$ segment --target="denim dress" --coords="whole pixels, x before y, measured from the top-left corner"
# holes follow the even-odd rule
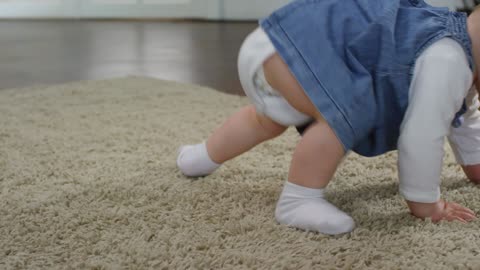
[[[464,48],[472,69],[473,61],[471,42],[467,30],[466,15],[462,13],[452,12],[445,8],[432,7],[422,0],[297,0],[279,9],[259,22],[276,49],[300,84],[309,98],[332,128],[347,151],[351,150],[363,156],[375,156],[396,149],[401,125],[408,105],[408,94],[416,60],[427,47],[442,38],[449,37],[459,42]],[[458,119],[462,112],[462,107],[454,122],[458,126]]]

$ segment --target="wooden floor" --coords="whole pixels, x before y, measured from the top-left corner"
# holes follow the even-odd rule
[[[0,89],[29,86],[36,84],[50,84],[89,79],[99,79],[133,75],[147,76],[203,85],[234,94],[242,94],[236,68],[238,51],[243,40],[256,26],[256,22],[234,23],[206,22],[158,22],[120,21],[81,21],[0,21]]]

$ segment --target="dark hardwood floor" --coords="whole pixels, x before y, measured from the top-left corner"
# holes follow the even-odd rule
[[[213,22],[100,21],[89,21],[73,20],[71,21],[0,21],[0,89],[29,86],[36,84],[50,84],[89,79],[98,79],[118,77],[129,75],[151,76],[157,78],[199,84],[234,94],[243,94],[238,78],[236,67],[238,51],[244,38],[257,26],[256,22],[233,23]]]

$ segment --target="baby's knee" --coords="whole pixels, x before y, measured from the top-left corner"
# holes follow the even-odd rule
[[[472,182],[476,184],[480,184],[480,164],[475,165],[463,166],[462,167],[468,179]]]

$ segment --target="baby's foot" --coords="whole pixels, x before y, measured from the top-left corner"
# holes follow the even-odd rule
[[[205,143],[194,145],[185,145],[180,147],[178,151],[177,165],[181,172],[187,176],[194,177],[206,176],[212,173],[222,165],[218,164],[211,160],[208,154]]]
[[[330,235],[335,235],[350,232],[354,229],[355,225],[354,220],[348,215],[324,199],[323,189],[310,189],[287,182],[277,204],[275,215],[278,222],[281,224],[308,231],[314,231]]]

